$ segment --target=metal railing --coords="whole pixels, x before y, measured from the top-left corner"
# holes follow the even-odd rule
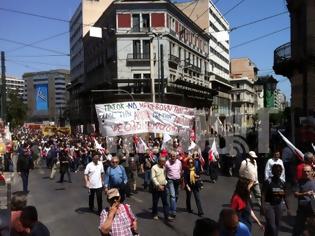
[[[288,60],[291,58],[291,44],[290,42],[283,45],[282,45],[274,50],[274,65],[276,65]]]
[[[148,53],[144,54],[140,53],[130,53],[128,54],[127,55],[127,61],[130,60],[140,60],[149,61],[150,59],[150,54]]]
[[[169,61],[173,62],[174,63],[179,64],[180,60],[179,57],[175,56],[171,54],[169,56]]]

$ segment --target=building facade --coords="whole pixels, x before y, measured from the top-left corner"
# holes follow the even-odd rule
[[[21,99],[23,98],[24,86],[24,80],[20,79],[18,79],[14,77],[7,76],[6,79],[6,90],[7,94],[11,92],[17,93],[21,98]],[[8,100],[8,95],[7,98]]]
[[[25,86],[23,100],[27,104],[28,108],[28,116],[30,121],[50,121],[59,122],[61,118],[63,118],[67,105],[69,98],[69,94],[66,88],[70,81],[69,71],[67,70],[60,69],[58,70],[45,71],[39,72],[26,73],[22,76],[25,82]]]
[[[226,116],[230,113],[231,105],[231,99],[230,92],[232,88],[230,81],[230,70],[229,33],[230,25],[211,0],[193,0],[182,3],[176,3],[177,6],[189,17],[206,32],[210,35],[209,46],[209,63],[210,81],[212,88],[216,90],[218,93],[214,98],[213,104],[215,108],[215,115]],[[209,9],[209,11],[205,11],[205,9]]]
[[[254,126],[254,117],[258,109],[264,107],[264,89],[258,90],[256,86],[256,82],[258,79],[257,73],[258,69],[255,64],[248,58],[233,58],[230,63],[231,77],[230,83],[233,87],[232,92],[232,111],[235,116],[239,117],[239,121],[236,123],[241,123],[241,128],[249,128]]]
[[[311,1],[303,0],[299,1],[295,0],[287,0],[287,6],[290,16],[291,42],[287,43],[278,47],[274,52],[274,64],[273,68],[276,74],[282,75],[288,78],[291,83],[291,106],[293,122],[292,123],[292,136],[293,142],[296,138],[298,144],[302,146],[306,143],[315,142],[314,124],[310,127],[305,128],[302,122],[308,116],[310,120],[314,120],[315,114],[315,65],[315,10],[315,1]]]
[[[275,108],[279,110],[280,111],[284,111],[284,110],[287,106],[286,96],[285,95],[280,89],[276,89],[275,92]]]
[[[254,117],[256,113],[257,109],[257,95],[254,86],[254,81],[253,81],[247,77],[242,77],[238,78],[232,78],[231,81],[233,88],[231,92],[232,104],[232,113],[241,120],[235,123],[239,123],[241,127],[246,128],[253,127],[254,123]]]
[[[72,109],[75,109],[75,113],[78,114],[79,112],[79,100],[78,95],[80,91],[79,90],[81,84],[85,83],[84,70],[84,56],[83,37],[88,33],[91,26],[93,26],[98,19],[103,13],[108,6],[114,1],[112,0],[81,0],[81,2],[77,8],[70,21],[70,80],[71,84],[69,88],[71,98],[74,102]]]
[[[103,28],[103,35],[102,39],[85,36],[83,40],[84,48],[84,74],[88,83],[81,84],[79,97],[89,99],[82,99],[79,106],[87,110],[81,112],[91,114],[76,122],[85,123],[94,123],[95,118],[94,109],[94,103],[116,102],[134,99],[138,100],[162,102],[192,107],[211,107],[213,96],[217,93],[211,87],[209,61],[209,36],[174,4],[167,0],[155,1],[151,0],[125,1],[114,1],[104,12],[94,26]],[[92,90],[105,90],[104,92]]]

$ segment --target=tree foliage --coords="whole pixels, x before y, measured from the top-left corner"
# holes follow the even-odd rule
[[[19,126],[23,125],[23,124],[27,117],[27,105],[23,103],[22,99],[17,92],[10,91],[8,94],[7,109],[7,122],[10,122],[10,128],[15,128]]]

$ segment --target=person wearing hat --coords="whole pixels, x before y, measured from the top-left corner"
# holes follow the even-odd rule
[[[151,175],[152,193],[152,209],[153,219],[158,219],[158,204],[159,198],[161,198],[163,206],[164,216],[165,220],[172,220],[172,219],[169,215],[169,209],[167,198],[167,194],[166,187],[167,183],[165,171],[165,167],[166,157],[162,155],[160,155],[157,165],[156,163],[151,169]]]
[[[119,192],[117,188],[113,188],[108,190],[107,195],[107,200],[110,206],[106,208],[101,212],[99,229],[102,235],[123,236],[131,236],[137,234],[137,221],[134,214],[131,209],[130,205],[120,203],[121,198]]]
[[[261,192],[259,183],[258,178],[258,171],[257,164],[256,160],[258,157],[254,151],[250,151],[247,158],[241,162],[241,165],[239,171],[239,175],[242,179],[243,178],[253,181],[254,183],[251,189],[255,197],[260,208],[261,208]]]

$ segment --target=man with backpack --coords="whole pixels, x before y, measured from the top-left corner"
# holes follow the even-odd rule
[[[258,174],[257,163],[255,159],[258,158],[258,157],[254,151],[250,151],[248,154],[248,157],[244,160],[242,162],[239,171],[239,175],[241,178],[245,178],[254,181],[253,187],[251,189],[255,197],[260,208],[261,208],[261,192],[259,183],[258,178]]]
[[[113,156],[111,160],[111,166],[108,167],[106,171],[104,183],[105,188],[105,192],[106,194],[108,190],[112,188],[117,188],[119,191],[121,197],[121,201],[122,203],[125,199],[126,195],[126,185],[128,181],[128,180],[125,169],[123,166],[119,165],[119,159],[117,156]]]

